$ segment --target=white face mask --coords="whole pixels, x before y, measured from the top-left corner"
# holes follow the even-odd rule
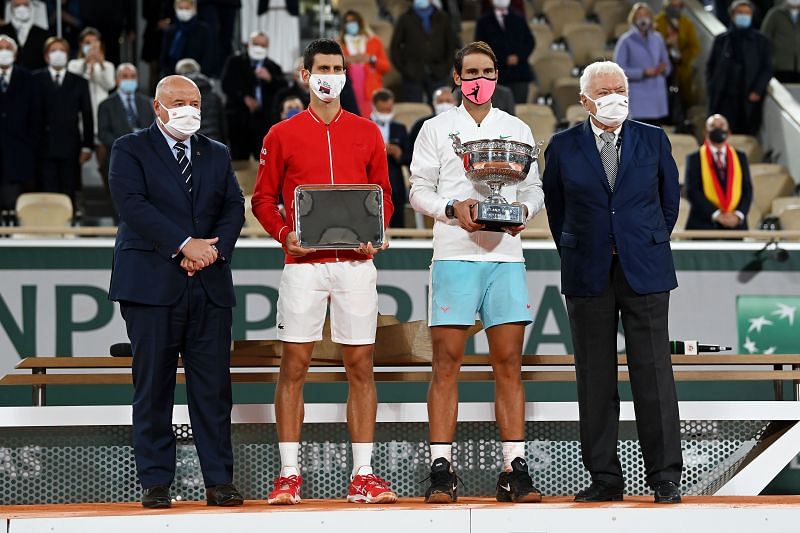
[[[196,12],[191,9],[177,9],[175,12],[178,20],[182,22],[187,22],[195,16]]]
[[[169,119],[167,123],[163,122],[159,116],[159,121],[166,131],[175,138],[181,140],[186,140],[199,130],[201,123],[201,113],[200,109],[190,106],[181,106],[170,109],[159,102],[162,108],[167,111]]]
[[[0,52],[0,67],[7,67],[11,65],[14,61],[14,52],[10,50],[6,49],[2,49]]]
[[[344,74],[311,74],[309,80],[310,88],[317,97],[324,102],[331,102],[335,100],[339,97],[346,82],[346,78]]]
[[[65,51],[59,50],[54,50],[49,53],[48,57],[49,61],[49,65],[55,68],[63,68],[67,63],[67,55]]]
[[[612,93],[594,100],[587,96],[585,97],[596,105],[596,113],[592,114],[598,121],[607,126],[612,127],[619,126],[628,116],[629,111],[628,106],[628,96],[616,93]]]
[[[509,8],[510,4],[510,0],[493,0],[493,4],[496,9],[504,10]]]
[[[434,103],[434,110],[436,115],[439,115],[450,110],[455,108],[455,104],[448,102],[443,102],[439,103]]]
[[[31,10],[29,6],[23,5],[19,5],[12,10],[12,14],[15,19],[20,22],[24,23],[29,21],[31,17]]]
[[[379,123],[383,124],[387,124],[391,122],[394,118],[395,114],[393,113],[380,113],[374,110],[371,116],[373,121]]]
[[[250,44],[248,47],[248,54],[249,58],[253,61],[261,61],[267,58],[268,48],[259,45]]]

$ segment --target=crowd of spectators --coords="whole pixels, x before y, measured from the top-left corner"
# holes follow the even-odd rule
[[[263,138],[271,126],[307,108],[309,92],[301,77],[302,63],[298,61],[300,25],[298,0],[141,0],[144,28],[141,43],[136,43],[136,0],[0,0],[0,154],[0,211],[13,211],[16,196],[25,191],[62,192],[75,200],[81,187],[81,166],[93,159],[107,187],[108,154],[117,137],[149,126],[154,119],[151,95],[158,78],[177,72],[196,82],[202,94],[202,133],[229,145],[233,160],[257,159]],[[383,21],[369,19],[342,1],[335,30],[347,61],[348,82],[342,95],[343,108],[377,122],[385,139],[397,209],[391,226],[402,226],[406,191],[403,167],[407,165],[422,121],[461,103],[460,91],[452,92],[451,70],[454,53],[466,40],[483,40],[491,46],[498,58],[500,80],[492,104],[514,115],[516,106],[535,102],[536,73],[532,65],[537,44],[532,27],[545,19],[530,19],[521,0],[485,0],[470,11],[466,2],[454,0],[415,0],[407,7],[391,12],[388,1],[375,2]],[[800,82],[800,0],[753,3],[747,0],[716,0],[716,13],[729,29],[715,38],[707,62],[699,64],[700,44],[697,31],[681,0],[666,0],[657,12],[646,3],[632,4],[625,28],[606,43],[608,53],[625,71],[630,83],[631,118],[656,124],[681,126],[689,109],[705,105],[708,116],[721,114],[730,133],[755,134],[759,131],[766,87],[773,74],[782,82]],[[395,121],[395,102],[427,102],[431,113],[414,124]],[[56,3],[60,1],[62,37],[55,37]],[[378,34],[379,22],[390,26],[390,34]],[[553,49],[564,49],[563,41],[556,39]],[[704,74],[706,92],[697,90]]]

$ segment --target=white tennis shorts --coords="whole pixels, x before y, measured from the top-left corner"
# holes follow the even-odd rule
[[[322,339],[322,332],[328,305],[330,303],[331,338],[336,343],[352,345],[374,344],[377,321],[378,297],[376,288],[377,272],[372,260],[341,262],[286,264],[282,274],[277,305],[277,336],[279,340],[289,342],[314,342]]]

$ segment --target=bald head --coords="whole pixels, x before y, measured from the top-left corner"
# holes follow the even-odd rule
[[[725,131],[729,131],[729,125],[727,119],[723,115],[717,114],[709,116],[706,122],[706,132],[710,131],[716,128],[724,129]]]

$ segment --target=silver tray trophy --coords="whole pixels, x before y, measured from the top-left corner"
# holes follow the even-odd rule
[[[484,225],[485,231],[503,231],[505,227],[522,225],[525,221],[523,205],[511,204],[499,193],[504,185],[514,185],[525,180],[533,163],[538,158],[543,141],[534,146],[515,141],[498,139],[485,139],[462,143],[457,134],[450,134],[455,153],[462,159],[466,176],[473,183],[488,186],[491,192],[487,199],[477,204],[475,221]]]

